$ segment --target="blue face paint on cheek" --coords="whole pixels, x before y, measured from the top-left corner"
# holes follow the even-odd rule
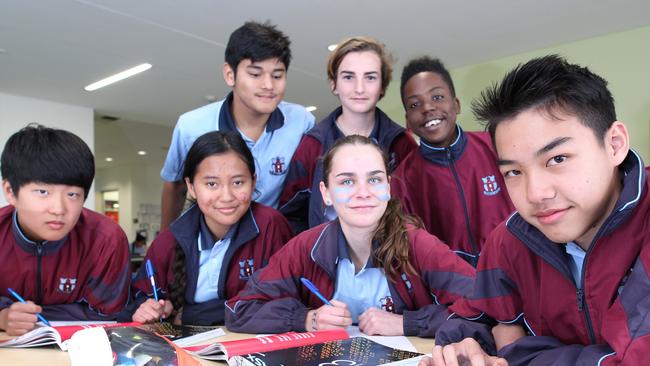
[[[371,189],[376,198],[381,201],[387,201],[390,199],[390,195],[388,189],[388,185],[386,184],[378,184],[380,185],[373,186]]]
[[[346,187],[337,187],[333,189],[334,197],[335,202],[344,204],[350,202],[352,198],[354,191],[352,188]]]

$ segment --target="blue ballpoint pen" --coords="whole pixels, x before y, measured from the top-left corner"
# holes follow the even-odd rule
[[[8,292],[13,296],[20,302],[24,304],[26,301],[16,292],[11,288],[7,288]],[[40,313],[36,313],[37,318],[46,325],[48,326],[52,326],[51,325]]]
[[[306,278],[302,277],[300,278],[301,282],[313,293],[327,305],[333,306],[332,305],[320,292],[313,283]]]
[[[145,263],[147,275],[150,280],[155,300],[156,300],[157,303],[159,299],[158,297],[155,280],[154,275],[154,271],[153,266],[150,259],[147,259],[146,264]]]

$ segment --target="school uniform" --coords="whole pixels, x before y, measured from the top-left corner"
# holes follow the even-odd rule
[[[270,115],[266,123],[266,127],[260,136],[256,141],[249,138],[238,130],[231,109],[233,95],[231,92],[224,100],[209,104],[186,113],[180,116],[174,130],[170,147],[160,175],[165,182],[176,182],[182,180],[183,166],[187,153],[196,139],[206,133],[214,131],[235,132],[240,133],[255,159],[256,175],[256,189],[260,194],[254,197],[257,202],[276,208],[287,174],[288,166],[303,135],[307,131],[314,125],[314,116],[302,106],[282,101]]]
[[[336,120],[342,113],[342,107],[338,107],[304,136],[291,162],[286,182],[280,198],[280,210],[289,220],[296,234],[337,217],[332,207],[326,206],[320,193],[319,185],[323,178],[323,168],[321,158],[343,134],[336,125]],[[404,128],[393,121],[380,109],[376,108],[376,118],[374,127],[369,137],[375,140],[389,155],[389,170],[392,171],[409,153],[417,148],[417,144]]]
[[[169,298],[169,286],[174,280],[174,265],[176,247],[180,246],[185,255],[186,285],[184,295],[185,304],[182,310],[182,323],[200,325],[224,324],[224,302],[242,289],[255,271],[265,266],[272,254],[291,238],[291,229],[286,220],[279,212],[263,204],[253,203],[249,209],[236,225],[232,226],[221,244],[215,240],[206,225],[198,205],[194,205],[175,221],[155,239],[144,260],[151,260],[156,272],[155,277],[158,293],[161,298]],[[129,305],[128,318],[136,311],[140,304],[148,298],[153,298],[152,286],[143,265],[136,276],[133,283],[134,301]],[[219,256],[213,257],[220,244],[223,248]],[[205,261],[209,261],[207,269],[199,264]]]
[[[337,298],[340,293],[350,294],[356,291],[365,291],[362,284],[358,287],[349,288],[350,282],[338,277],[341,262],[349,256],[344,251],[347,246],[339,221],[337,219],[306,231],[295,237],[273,256],[268,266],[254,275],[249,284],[235,297],[227,301],[226,324],[231,331],[253,333],[278,333],[292,331],[305,331],[306,312],[324,305],[320,299],[301,284],[300,277],[311,280],[327,299]],[[403,272],[390,278],[384,274],[384,282],[388,288],[386,296],[380,292],[375,299],[368,299],[374,306],[403,316],[404,335],[432,336],[437,328],[450,315],[446,307],[459,298],[471,292],[474,278],[474,269],[455,255],[443,244],[423,229],[409,228],[408,233],[409,245],[409,261],[416,271],[416,275]],[[378,243],[374,243],[372,247],[377,248]],[[352,309],[356,304],[348,304]]]
[[[506,358],[511,365],[644,365],[650,345],[650,284],[648,269],[650,265],[650,184],[647,179],[648,170],[635,152],[631,151],[620,168],[623,176],[623,189],[612,212],[603,223],[586,252],[581,267],[576,271],[574,254],[562,244],[552,242],[517,213],[497,227],[486,243],[477,271],[477,280],[474,293],[469,300],[456,303],[452,309],[465,319],[452,319],[441,327],[436,336],[436,342],[443,345],[470,336],[476,338],[491,354],[495,352],[488,326],[482,324],[493,319],[503,323],[517,323],[531,334],[498,351],[498,355]]]
[[[419,216],[423,221],[426,229],[436,236],[462,257],[475,266],[480,252],[489,233],[514,211],[501,174],[496,163],[497,158],[492,146],[489,135],[485,132],[465,132],[457,125],[458,138],[447,148],[435,148],[420,140],[420,148],[405,158],[392,175],[391,186],[392,196],[399,198],[406,213]]]
[[[30,240],[19,226],[17,215],[14,206],[8,205],[0,209],[0,264],[0,310],[9,307],[16,300],[8,293],[7,288],[12,288],[26,300],[31,300],[43,308],[42,315],[48,320],[113,320],[127,303],[130,280],[128,240],[121,228],[109,218],[93,211],[83,208],[77,223],[61,240],[37,242]]]

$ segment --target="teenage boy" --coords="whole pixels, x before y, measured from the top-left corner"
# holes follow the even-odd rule
[[[82,207],[95,175],[94,158],[88,146],[77,136],[69,132],[31,124],[12,135],[7,142],[1,156],[2,191],[10,204],[0,209],[0,329],[11,335],[19,335],[31,330],[37,321],[36,313],[41,313],[46,320],[114,320],[127,302],[130,280],[128,241],[120,227],[107,217]],[[11,288],[28,301],[23,305],[7,289]]]
[[[569,63],[555,54],[533,60],[510,71],[499,84],[487,89],[473,108],[478,119],[486,122],[498,154],[498,164],[517,212],[497,227],[489,237],[481,257],[473,297],[451,309],[464,319],[451,319],[436,334],[437,347],[433,351],[433,360],[424,361],[422,365],[457,365],[459,361],[474,365],[505,361],[487,355],[498,355],[514,365],[646,365],[650,341],[650,279],[650,201],[647,172],[640,157],[629,148],[629,136],[625,125],[616,119],[614,103],[605,80],[583,67]],[[494,320],[524,329],[528,333],[502,347],[496,336],[489,333]]]
[[[475,266],[484,243],[490,231],[506,218],[514,209],[508,196],[496,163],[496,156],[486,132],[465,132],[457,125],[456,118],[460,111],[460,102],[456,96],[451,76],[440,60],[424,56],[410,61],[403,69],[400,88],[407,125],[420,139],[420,149],[409,154],[394,172],[391,186],[393,195],[399,198],[405,211],[418,216],[422,219],[427,230],[438,237],[460,256]]]
[[[257,168],[256,201],[276,208],[289,164],[303,134],[314,125],[314,116],[302,106],[281,101],[284,96],[288,69],[291,60],[290,39],[274,26],[267,23],[247,22],[231,34],[225,52],[225,62],[223,68],[223,77],[232,91],[224,100],[209,104],[181,115],[174,130],[170,148],[161,173],[163,181],[161,230],[167,227],[180,213],[185,202],[186,186],[182,179],[182,167],[187,153],[195,140],[203,134],[214,130],[239,132],[246,142],[255,159]]]

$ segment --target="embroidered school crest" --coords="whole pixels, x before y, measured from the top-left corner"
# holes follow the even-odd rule
[[[501,189],[498,185],[498,183],[497,183],[494,175],[489,175],[491,176],[486,176],[482,178],[484,190],[483,194],[489,196],[495,195],[499,193]]]
[[[239,274],[240,274],[239,278],[243,280],[247,280],[253,275],[254,269],[254,260],[252,259],[246,259],[242,261],[239,261],[240,269]]]
[[[271,166],[270,173],[273,175],[281,175],[286,173],[286,169],[285,158],[280,156],[277,156],[271,159]]]
[[[60,292],[67,293],[72,293],[76,286],[77,279],[75,278],[60,278],[59,284],[58,288]]]
[[[381,299],[380,298],[381,309],[384,310],[388,312],[394,313],[395,309],[393,301],[391,296],[387,296]]]

